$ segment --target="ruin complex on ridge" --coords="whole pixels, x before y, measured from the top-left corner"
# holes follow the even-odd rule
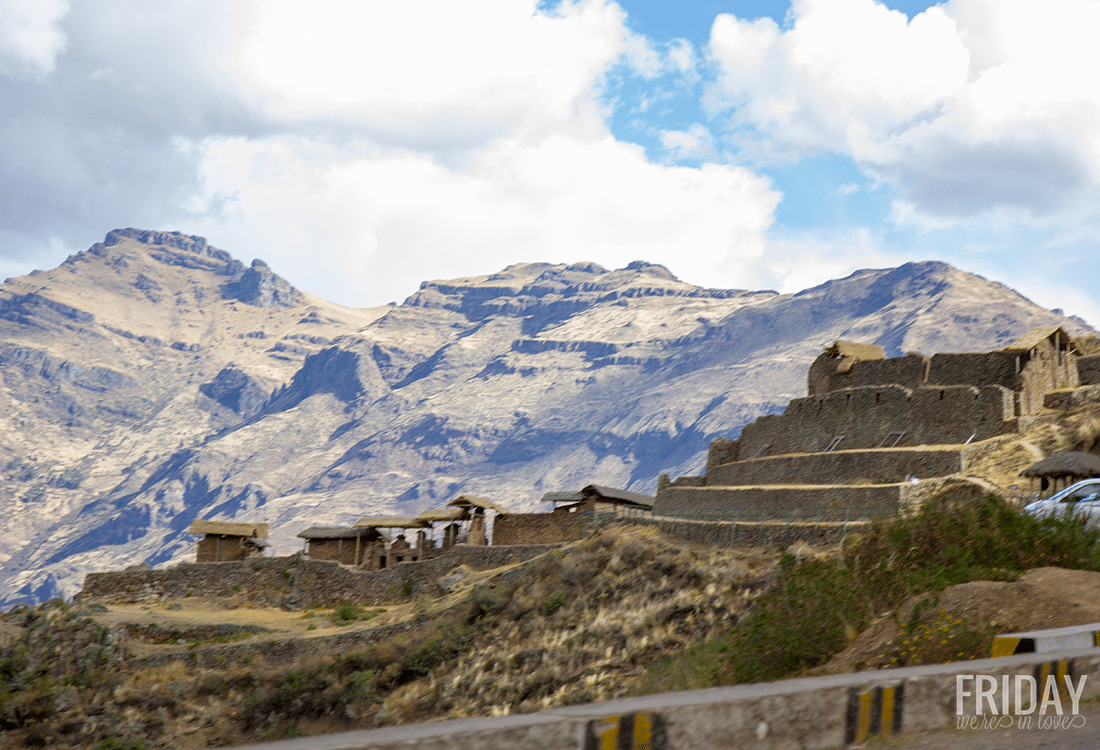
[[[808,396],[792,400],[782,414],[765,416],[744,427],[738,439],[718,439],[711,444],[704,476],[660,480],[654,512],[676,514],[707,509],[730,511],[761,509],[851,508],[867,514],[919,502],[956,484],[960,493],[979,494],[994,488],[957,477],[1004,441],[1040,418],[1047,394],[1098,381],[1095,357],[1079,358],[1075,341],[1060,327],[1036,328],[1002,350],[983,353],[908,354],[888,359],[878,345],[836,341],[812,363],[808,375]]]

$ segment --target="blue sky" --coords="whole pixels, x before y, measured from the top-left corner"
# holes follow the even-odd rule
[[[559,0],[407,0],[395,2],[252,0],[83,3],[0,1],[0,276],[54,265],[121,225],[196,233],[247,261],[259,256],[304,290],[348,305],[371,306],[408,297],[424,279],[491,273],[513,262],[593,260],[613,269],[638,258],[663,264],[686,281],[706,286],[795,291],[860,269],[933,258],[1011,285],[1037,302],[1100,323],[1097,295],[1100,146],[1100,54],[1090,35],[1100,24],[1100,0],[952,0],[942,3],[854,0],[739,1]]]

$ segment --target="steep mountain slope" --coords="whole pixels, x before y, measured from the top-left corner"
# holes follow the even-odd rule
[[[54,549],[72,534],[90,530],[108,544],[132,533],[125,527],[102,529],[87,525],[83,513],[91,500],[108,493],[124,479],[148,478],[168,455],[239,423],[267,400],[272,390],[291,378],[306,358],[341,335],[352,332],[385,311],[351,311],[295,290],[258,260],[250,268],[198,238],[173,233],[115,230],[100,243],[49,271],[6,281],[0,288],[0,470],[0,559],[4,578],[26,569],[28,554],[39,548]],[[173,517],[170,502],[157,510],[158,516]]]
[[[1038,307],[1011,290],[940,263],[911,263],[896,269],[862,271],[797,294],[702,289],[679,281],[665,268],[638,262],[612,272],[594,264],[518,264],[493,275],[427,283],[400,305],[383,311],[349,311],[294,290],[258,262],[248,269],[198,238],[125,230],[51,271],[7,282],[0,290],[0,343],[5,397],[11,405],[7,429],[0,428],[7,531],[0,594],[5,602],[75,591],[85,570],[138,562],[165,564],[192,555],[193,540],[182,532],[195,516],[269,521],[277,555],[297,550],[296,532],[312,524],[341,524],[370,513],[413,513],[463,492],[484,495],[515,509],[533,509],[542,493],[597,482],[653,493],[658,474],[698,473],[713,437],[736,435],[742,425],[804,393],[807,366],[823,345],[839,337],[882,343],[891,355],[907,351],[980,351],[1004,345],[1034,325],[1060,324],[1079,332],[1083,324]]]

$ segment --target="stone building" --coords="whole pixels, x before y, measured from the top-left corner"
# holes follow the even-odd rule
[[[431,527],[431,523],[423,519],[411,517],[382,516],[359,519],[352,528],[373,530],[380,535],[377,539],[365,545],[360,562],[361,567],[368,570],[382,569],[399,562],[414,561],[427,558],[426,552],[428,546],[425,541],[426,537],[423,530]],[[412,529],[418,530],[418,547],[413,547],[408,544],[403,532]],[[382,529],[401,530],[399,534],[387,544],[380,531]]]
[[[269,526],[265,523],[257,524],[229,522],[219,522],[195,519],[189,527],[188,533],[205,535],[197,544],[196,562],[224,562],[262,556],[268,545]]]
[[[346,565],[357,566],[363,562],[366,551],[384,539],[377,528],[349,527],[328,527],[314,526],[296,535],[305,540],[305,555],[314,560],[333,560]]]
[[[735,510],[771,509],[848,508],[867,514],[917,502],[953,482],[966,484],[977,480],[952,480],[1020,429],[1020,422],[1037,418],[1049,393],[1080,384],[1075,342],[1061,327],[1036,328],[1002,350],[984,353],[909,354],[888,359],[879,346],[838,341],[827,348],[809,367],[806,397],[793,399],[782,414],[764,416],[743,428],[738,438],[712,441],[704,477],[660,478],[655,513],[681,513],[700,508]],[[975,484],[958,491],[979,493],[988,489]]]
[[[1043,408],[1043,396],[1053,390],[1076,387],[1080,381],[1075,343],[1061,327],[1037,327],[1001,350],[982,353],[937,353],[930,357],[913,352],[901,357],[887,358],[880,346],[837,341],[812,363],[808,378],[808,396],[814,397],[842,390],[869,387],[898,386],[912,390],[925,387],[972,387],[981,389],[998,385],[1013,394],[1013,413],[1016,417],[1033,415]]]
[[[487,499],[469,495],[462,495],[449,502],[447,506],[461,509],[464,513],[463,520],[469,520],[469,525],[467,536],[467,543],[476,546],[486,546],[488,543],[486,511],[491,511],[497,514],[497,518],[507,515],[511,512]]]
[[[544,494],[542,501],[553,503],[556,507],[549,513],[513,514],[498,517],[494,525],[493,545],[544,544],[575,541],[579,540],[581,532],[580,513],[588,511],[617,514],[623,511],[649,513],[653,510],[654,497],[600,485],[589,484],[577,492],[556,492]]]

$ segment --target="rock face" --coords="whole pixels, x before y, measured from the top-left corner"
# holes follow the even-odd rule
[[[260,411],[270,395],[254,378],[236,367],[230,366],[222,369],[212,381],[199,386],[199,391],[223,406],[244,417],[251,417]]]
[[[299,549],[295,534],[311,525],[341,525],[367,514],[413,514],[464,493],[485,496],[516,511],[537,510],[543,493],[598,483],[653,494],[659,474],[701,474],[712,438],[738,436],[741,426],[805,393],[806,370],[823,345],[841,339],[878,343],[889,357],[909,351],[984,351],[1003,346],[1036,325],[1059,325],[1078,333],[1084,324],[1034,305],[1013,291],[940,263],[911,263],[896,269],[862,271],[797,294],[705,289],[680,282],[667,268],[640,262],[612,271],[593,264],[519,263],[493,275],[427,282],[401,305],[370,311],[344,309],[294,289],[259,261],[247,268],[200,238],[173,233],[115,230],[105,240],[50,271],[6,282],[0,289],[0,395],[11,406],[0,418],[0,492],[4,493],[0,603],[74,593],[86,571],[146,562],[157,566],[192,557],[195,541],[183,532],[194,517],[268,522],[276,555]]]
[[[304,300],[303,296],[287,282],[273,273],[264,261],[256,259],[248,269],[236,280],[225,286],[225,297],[236,299],[258,307],[271,307],[292,308],[301,305]]]

